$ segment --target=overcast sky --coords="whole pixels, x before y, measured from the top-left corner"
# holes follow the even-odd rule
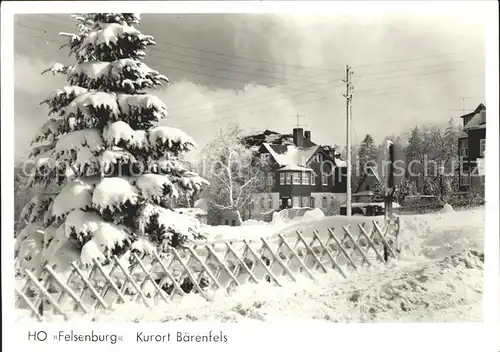
[[[393,14],[363,15],[329,14],[307,15],[233,14],[143,14],[139,30],[156,38],[157,45],[148,51],[147,64],[168,76],[171,84],[155,92],[167,104],[171,116],[166,123],[184,130],[202,147],[216,131],[231,122],[237,122],[246,130],[270,129],[285,133],[290,132],[296,123],[296,113],[300,114],[300,123],[307,125],[316,143],[344,145],[345,141],[345,110],[343,77],[346,63],[350,65],[355,73],[353,77],[353,137],[358,142],[369,132],[377,141],[389,135],[407,130],[416,124],[445,123],[449,118],[461,115],[463,97],[466,109],[472,109],[485,100],[484,77],[484,42],[481,18],[476,15]],[[56,62],[73,63],[66,50],[58,50],[64,39],[57,36],[58,32],[74,32],[75,22],[67,15],[17,15],[15,21],[15,154],[17,160],[27,155],[30,141],[37,128],[47,119],[47,109],[39,104],[51,91],[62,87],[65,80],[56,76],[40,74],[41,70]]]

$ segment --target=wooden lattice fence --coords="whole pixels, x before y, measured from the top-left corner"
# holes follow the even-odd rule
[[[25,275],[20,286],[16,287],[16,307],[22,309],[29,309],[41,322],[50,310],[68,319],[68,313],[79,310],[86,314],[95,309],[110,309],[114,304],[130,301],[141,301],[147,306],[152,306],[156,300],[171,302],[191,293],[199,294],[210,301],[214,292],[221,291],[229,293],[236,287],[249,282],[259,283],[264,280],[280,286],[284,280],[297,281],[297,275],[304,275],[316,281],[324,273],[335,271],[345,277],[351,272],[362,266],[371,266],[377,262],[383,263],[396,255],[394,247],[399,225],[393,222],[383,226],[374,221],[370,224],[359,224],[354,228],[346,226],[336,229],[331,228],[321,234],[315,231],[306,235],[299,231],[292,235],[279,235],[266,239],[225,242],[198,243],[162,254],[152,253],[141,257],[135,253],[125,262],[116,257],[106,266],[96,261],[89,267],[84,267],[78,262],[71,263],[71,268],[63,273],[46,265],[38,278],[29,270],[24,271]]]

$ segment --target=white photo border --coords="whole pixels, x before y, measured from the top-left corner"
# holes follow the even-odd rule
[[[423,351],[472,351],[500,351],[500,305],[499,214],[498,95],[498,3],[494,1],[436,1],[432,2],[402,1],[387,1],[383,2],[359,1],[288,2],[284,1],[201,1],[197,2],[103,1],[57,1],[51,2],[37,1],[33,2],[3,2],[1,9],[1,37],[2,49],[1,72],[1,86],[2,208],[2,288],[3,327],[2,350],[9,352],[31,348],[57,350],[88,350],[93,345],[57,343],[50,341],[34,344],[26,339],[27,330],[42,329],[40,324],[14,323],[13,252],[13,224],[14,208],[13,204],[14,126],[14,14],[42,13],[113,12],[117,9],[127,12],[144,12],[144,8],[157,13],[268,13],[279,12],[312,13],[333,11],[338,12],[401,12],[423,13],[434,11],[446,14],[453,11],[478,11],[483,14],[486,25],[486,104],[488,111],[488,130],[486,164],[486,194],[484,316],[484,324],[332,324],[328,322],[308,321],[284,321],[274,324],[239,323],[235,325],[228,325],[217,322],[191,323],[131,324],[124,323],[106,324],[95,324],[68,322],[64,324],[65,328],[92,329],[106,331],[118,331],[122,334],[134,336],[138,329],[159,331],[174,330],[194,331],[206,329],[216,331],[223,329],[230,337],[231,341],[224,345],[215,344],[181,345],[183,351],[199,350],[216,351],[243,348],[313,349],[326,347],[340,350]],[[149,344],[146,348],[170,349],[177,350],[174,346]],[[62,328],[56,324],[43,324],[44,329],[55,331]],[[131,342],[124,345],[119,343],[120,348],[136,348],[140,345]]]

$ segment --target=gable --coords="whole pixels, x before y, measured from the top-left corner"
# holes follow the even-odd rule
[[[259,156],[263,154],[269,154],[270,156],[270,162],[271,164],[275,163],[279,163],[278,162],[275,157],[274,153],[271,152],[266,144],[264,143],[259,147],[258,152]]]
[[[377,171],[370,167],[367,170],[356,190],[355,193],[358,193],[368,191],[372,191],[376,185],[381,184],[381,181],[379,177]]]
[[[466,118],[471,117],[477,114],[482,111],[486,110],[486,108],[484,104],[482,103],[480,103],[476,108],[475,110],[469,113],[465,114],[459,117],[464,118]]]
[[[468,116],[464,118],[464,130],[477,129],[485,128],[486,120],[486,113],[485,109],[484,109]]]
[[[347,165],[345,161],[340,159],[334,158],[321,146],[318,146],[314,151],[314,152],[308,159],[307,165],[315,161],[316,155],[320,154],[323,156],[323,160],[327,160],[332,162],[336,167],[344,167]]]

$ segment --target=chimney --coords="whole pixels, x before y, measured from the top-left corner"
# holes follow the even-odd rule
[[[311,132],[309,130],[305,130],[307,131],[304,131],[304,136],[305,140],[309,141],[310,143],[311,139]]]
[[[300,148],[301,147],[303,146],[303,137],[304,139],[303,133],[303,129],[301,128],[294,128],[293,131],[293,141],[296,146]]]

